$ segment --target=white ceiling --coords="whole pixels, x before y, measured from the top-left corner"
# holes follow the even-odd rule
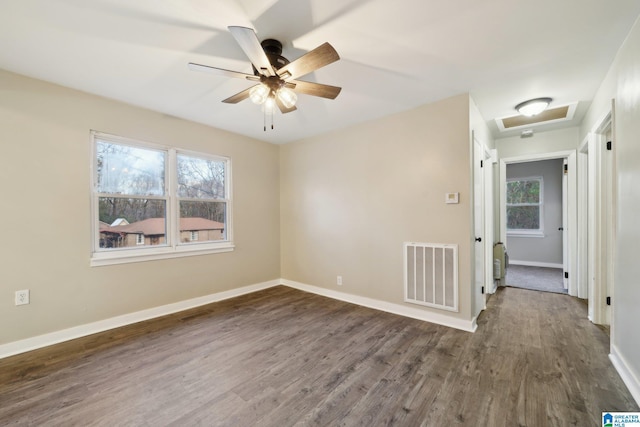
[[[497,137],[510,135],[498,131],[493,119],[514,114],[513,106],[531,97],[552,96],[555,106],[579,101],[574,121],[564,126],[578,124],[627,33],[640,13],[639,0],[480,0],[87,0],[0,0],[0,68],[275,143],[289,142],[374,119],[469,91]],[[189,71],[186,63],[191,62],[250,73],[252,67],[227,29],[230,24],[255,28],[260,39],[275,38],[284,43],[284,56],[292,60],[328,40],[341,55],[341,60],[300,79],[343,87],[336,101],[300,95],[296,111],[285,115],[275,113],[275,129],[264,132],[261,108],[247,101],[233,106],[220,101],[250,86],[250,82]]]

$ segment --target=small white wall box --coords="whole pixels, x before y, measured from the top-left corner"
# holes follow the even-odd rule
[[[455,193],[446,193],[445,200],[446,203],[449,204],[455,204],[459,203],[459,193],[457,192],[453,192]]]

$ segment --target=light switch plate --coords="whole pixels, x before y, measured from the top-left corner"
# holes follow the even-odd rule
[[[459,193],[457,192],[453,192],[455,193],[446,193],[445,200],[446,203],[449,204],[455,204],[459,203]]]

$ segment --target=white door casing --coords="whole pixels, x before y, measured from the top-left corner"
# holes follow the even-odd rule
[[[610,111],[594,128],[593,132],[588,135],[588,204],[587,209],[588,231],[589,236],[586,262],[588,266],[589,306],[590,319],[597,324],[611,324],[611,308],[606,302],[608,297],[612,297],[614,274],[613,275],[614,221],[613,172],[614,166],[613,151],[607,149],[607,142],[611,140],[613,149],[612,120],[612,115]]]
[[[492,217],[487,218],[485,210],[486,202],[485,198],[486,194],[486,171],[491,164],[486,161],[489,156],[489,153],[484,144],[473,135],[473,215],[474,239],[474,293],[475,297],[474,316],[477,316],[480,312],[486,308],[486,290],[493,281],[487,281],[488,275],[492,270],[487,271],[487,265],[492,257],[492,251],[487,250],[487,240],[492,240],[486,235],[487,219],[492,220]]]

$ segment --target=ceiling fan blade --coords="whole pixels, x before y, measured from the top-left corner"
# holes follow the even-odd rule
[[[340,87],[297,80],[290,80],[286,82],[288,83],[295,84],[295,88],[292,89],[299,93],[331,99],[335,99],[341,91]]]
[[[277,96],[275,99],[275,100],[278,107],[283,114],[285,114],[296,110],[297,108],[294,106],[290,107],[292,108],[287,108]]]
[[[261,79],[259,77],[252,74],[248,74],[229,70],[213,67],[194,63],[188,63],[189,70],[202,72],[229,77],[236,78],[244,79],[254,81],[258,81]]]
[[[250,97],[250,91],[253,86],[251,87],[246,89],[222,101],[224,103],[236,104]]]
[[[277,70],[277,74],[283,79],[288,80],[298,78],[336,61],[340,59],[339,55],[329,43],[325,43]]]
[[[269,76],[275,75],[275,72],[268,59],[260,43],[254,30],[250,28],[237,26],[229,26],[228,28],[231,33],[256,69],[262,74]]]

